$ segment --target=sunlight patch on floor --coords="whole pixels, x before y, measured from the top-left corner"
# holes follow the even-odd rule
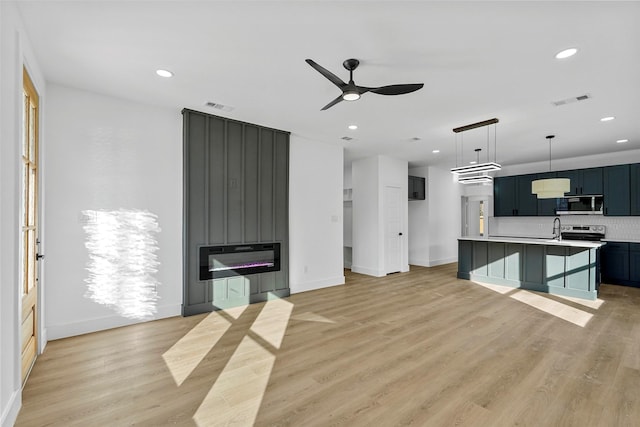
[[[514,291],[515,288],[507,286],[504,286],[492,284],[477,282],[472,282],[474,283],[481,286],[498,293],[502,294],[506,294]]]
[[[231,322],[224,317],[218,312],[212,312],[187,333],[162,355],[164,361],[178,386],[182,384],[197,367],[204,358],[224,335],[231,325]],[[236,319],[248,306],[241,306],[230,310],[226,310],[225,313],[229,314],[233,313]]]
[[[333,324],[337,323],[335,321],[327,318],[318,314],[311,312],[301,313],[296,315],[292,317],[292,320],[296,320],[305,321],[325,323]]]
[[[247,334],[238,346],[192,418],[198,426],[209,426],[214,420],[217,425],[253,425],[257,416],[276,358],[275,352],[280,348],[294,305],[283,299],[277,299],[266,302]]]
[[[588,300],[580,298],[557,295],[553,295],[556,297],[561,298],[574,303],[582,305],[586,307],[594,309],[598,309],[603,305],[605,301],[601,299],[592,300]]]
[[[593,315],[589,313],[567,305],[528,291],[520,290],[509,296],[510,297],[537,309],[574,324],[583,327],[589,322]]]

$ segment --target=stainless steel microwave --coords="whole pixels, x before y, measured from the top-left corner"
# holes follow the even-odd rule
[[[569,214],[576,215],[603,215],[603,195],[583,195],[581,196],[569,196],[556,199],[556,214],[563,215]]]

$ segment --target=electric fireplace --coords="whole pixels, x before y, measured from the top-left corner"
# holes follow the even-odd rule
[[[273,243],[263,243],[213,246],[201,246],[199,250],[199,280],[210,280],[220,278],[235,276],[242,276],[252,274],[262,273],[280,270],[280,243],[275,242]]]

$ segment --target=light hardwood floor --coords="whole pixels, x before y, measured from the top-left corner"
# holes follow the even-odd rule
[[[323,426],[636,426],[640,425],[640,289],[608,285],[600,287],[601,307],[528,291],[493,289],[455,278],[455,264],[431,268],[412,267],[411,271],[378,279],[347,272],[347,285],[298,294],[286,299],[204,315],[172,318],[50,342],[35,366],[23,391],[23,406],[16,426],[232,425]]]

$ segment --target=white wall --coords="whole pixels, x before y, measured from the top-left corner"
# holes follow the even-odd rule
[[[289,203],[290,217],[290,259],[290,292],[296,293],[336,285],[344,284],[343,252],[343,147],[330,145],[301,138],[291,134]]]
[[[49,338],[53,339],[135,323],[141,320],[121,315],[117,310],[89,298],[87,283],[89,258],[86,244],[88,236],[83,227],[88,223],[83,211],[105,211],[132,210],[154,214],[161,231],[156,235],[158,268],[155,278],[158,282],[157,289],[156,313],[150,319],[179,315],[182,301],[182,126],[180,110],[158,108],[57,85],[49,84],[46,108],[46,148],[44,152],[47,166],[44,178],[47,186],[46,241],[46,325]]]
[[[429,266],[433,266],[457,261],[457,239],[460,235],[461,225],[461,208],[462,184],[458,184],[448,168],[440,166],[429,167],[427,181],[429,198],[428,202],[429,216]]]
[[[381,204],[379,186],[379,166],[377,157],[369,157],[369,158],[357,160],[352,163],[352,172],[351,176],[353,192],[352,201],[352,213],[353,217],[352,228],[352,271],[373,276],[383,276],[384,274],[379,254],[379,249],[382,244],[382,223],[380,217],[380,208]]]
[[[374,156],[368,158],[357,160],[352,163],[353,209],[353,259],[351,269],[355,272],[380,277],[385,275],[384,256],[384,231],[383,198],[385,186],[399,187],[402,195],[408,194],[408,162],[381,156]],[[408,203],[404,196],[401,210],[403,235],[408,236]],[[408,239],[403,239],[402,248],[401,271],[408,271],[409,267],[408,256]]]
[[[39,94],[41,103],[46,101],[46,89],[43,77],[32,51],[18,11],[13,3],[0,1],[0,199],[0,426],[10,426],[14,423],[21,405],[20,350],[20,285],[21,281],[20,232],[20,217],[22,188],[21,173],[22,106],[22,68],[26,67]],[[46,166],[41,159],[40,164],[41,171]],[[44,347],[39,341],[39,348]]]
[[[457,261],[457,239],[460,235],[461,225],[461,196],[465,190],[463,184],[458,184],[449,169],[437,166],[410,168],[409,175],[426,177],[426,201],[409,201],[409,264],[429,267]]]
[[[426,180],[428,176],[428,166],[413,168],[409,169],[409,175],[421,177],[425,178],[425,200],[417,200],[409,201],[408,206],[408,216],[409,226],[408,230],[409,264],[421,266],[431,266],[429,253],[430,244],[429,227],[429,207],[431,203],[430,196],[428,192],[429,186]]]

